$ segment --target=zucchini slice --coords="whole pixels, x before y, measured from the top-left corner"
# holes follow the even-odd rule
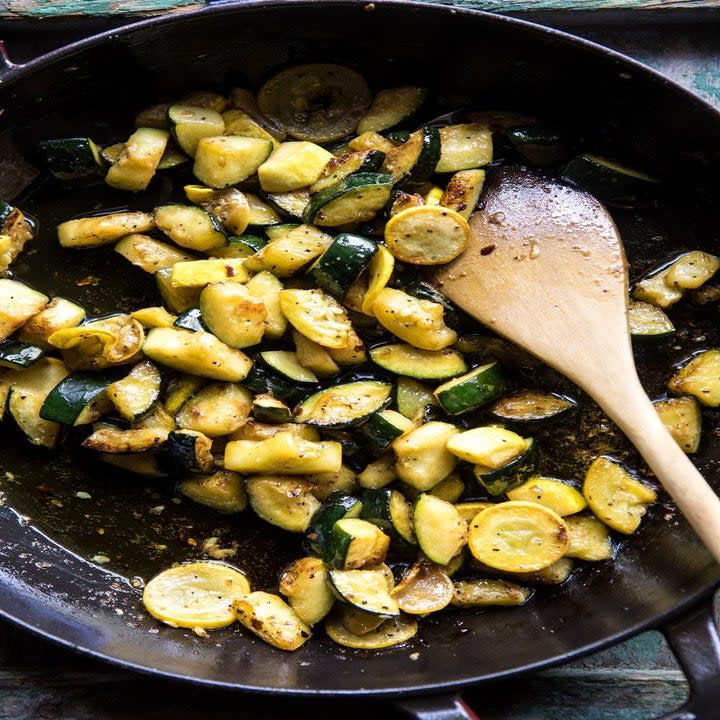
[[[495,469],[500,468],[524,453],[527,447],[527,440],[516,433],[497,426],[485,426],[473,428],[457,434],[449,439],[446,446],[448,450],[463,460],[478,465],[482,465],[489,469]]]
[[[308,391],[308,385],[302,385],[275,371],[261,361],[255,363],[242,384],[256,393],[268,393],[290,405],[295,405],[300,398]]]
[[[213,249],[209,252],[212,258],[247,258],[259,251],[267,244],[267,240],[259,235],[247,235],[234,236],[228,237],[228,245]]]
[[[21,369],[28,368],[45,354],[45,349],[35,345],[10,338],[0,342],[0,367],[15,369]]]
[[[437,405],[437,400],[431,388],[426,386],[412,378],[402,376],[397,379],[395,401],[398,411],[405,417],[414,422],[418,422],[422,420],[430,406]]]
[[[481,464],[475,465],[473,470],[476,480],[492,495],[499,495],[522,483],[535,473],[537,458],[537,443],[530,437],[526,441],[526,449],[516,457],[498,468],[493,469]]]
[[[213,109],[190,105],[176,104],[168,107],[166,116],[169,127],[175,140],[181,149],[194,158],[199,141],[203,138],[223,135],[225,124],[220,113]]]
[[[279,295],[281,309],[286,318],[296,330],[314,342],[326,348],[343,348],[348,346],[352,325],[343,307],[334,298],[318,289],[305,290],[299,289],[283,289]]]
[[[167,437],[166,450],[171,463],[181,474],[206,475],[214,469],[215,463],[211,450],[212,446],[212,439],[200,432],[184,429],[170,432]]]
[[[321,226],[337,227],[350,223],[368,222],[386,205],[392,193],[393,181],[390,175],[383,173],[359,172],[350,175],[318,193],[311,198],[303,213],[304,222]]]
[[[649,504],[654,503],[657,498],[655,491],[649,486],[635,478],[619,464],[605,457],[598,457],[589,467],[583,482],[583,494],[590,508],[596,516],[611,528],[625,534],[631,534],[637,530]]]
[[[295,353],[288,351],[266,351],[258,354],[258,356],[265,364],[276,372],[291,380],[299,383],[310,384],[317,383],[318,379],[316,375],[300,364]]]
[[[430,379],[441,380],[457,376],[467,371],[467,366],[462,355],[450,348],[436,351],[424,350],[417,348],[405,343],[393,343],[374,347],[370,351],[370,358],[379,366],[397,375],[401,375],[418,379]]]
[[[268,271],[261,271],[252,277],[245,285],[251,295],[263,303],[266,309],[265,334],[268,338],[276,339],[283,336],[287,328],[287,320],[282,311],[280,301],[280,293],[283,289],[283,285],[280,280]]]
[[[300,189],[281,193],[266,193],[267,200],[278,210],[278,212],[290,221],[288,224],[298,223],[302,222],[302,216],[310,197],[310,192],[306,189]]]
[[[332,237],[314,226],[303,224],[273,239],[245,261],[246,267],[254,271],[268,270],[277,277],[286,277],[293,274],[321,255],[329,246],[332,242]]]
[[[196,260],[195,256],[184,252],[173,246],[140,233],[132,233],[124,237],[116,244],[114,249],[129,262],[147,272],[152,274],[161,269],[170,268],[179,262]]]
[[[553,478],[538,476],[533,476],[521,485],[507,491],[508,500],[519,500],[538,503],[549,508],[562,517],[582,511],[587,507],[587,503],[582,494],[573,486],[565,482]]]
[[[405,142],[387,153],[383,166],[383,170],[389,173],[394,183],[403,187],[420,184],[428,180],[433,173],[441,156],[441,137],[436,127],[426,126],[412,133]]]
[[[244,348],[258,344],[262,339],[266,328],[267,310],[263,302],[253,295],[247,287],[237,282],[212,282],[201,291],[199,303],[202,321],[217,338],[232,348]]]
[[[261,394],[253,397],[251,412],[254,419],[261,423],[276,424],[282,424],[292,422],[292,413],[289,407],[285,403],[269,394]]]
[[[413,526],[413,508],[400,491],[390,488],[366,488],[363,493],[360,517],[378,526],[393,539],[399,539],[411,545],[415,545],[416,541]]]
[[[682,396],[654,402],[654,406],[663,423],[676,441],[686,453],[691,454],[698,450],[700,443],[702,431],[702,415],[700,406],[696,398],[691,396]]]
[[[364,612],[385,617],[393,617],[400,615],[400,610],[396,601],[389,592],[387,579],[382,571],[374,570],[348,569],[334,569],[329,571],[328,577],[331,588],[342,602]]]
[[[371,94],[365,79],[356,71],[341,65],[316,63],[295,66],[274,75],[259,90],[257,101],[260,110],[278,122],[288,134],[297,139],[315,142],[330,142],[341,139],[354,132],[358,122],[370,105]]]
[[[254,475],[246,480],[246,487],[250,503],[256,514],[267,522],[290,532],[302,533],[306,531],[313,516],[321,504],[312,494],[310,483],[295,477],[276,475]]]
[[[487,123],[468,123],[444,126],[439,129],[440,145],[441,149],[439,158],[435,167],[435,171],[440,173],[451,172],[483,167],[491,163],[493,158],[492,133]]]
[[[298,405],[294,412],[296,422],[329,429],[349,427],[360,423],[389,403],[391,398],[392,384],[385,382],[368,380],[337,385],[312,394]]]
[[[569,545],[564,557],[574,558],[593,562],[611,559],[614,553],[614,548],[609,529],[605,524],[595,517],[588,515],[573,515],[565,518],[569,534]]]
[[[125,377],[110,384],[106,387],[107,396],[121,416],[131,422],[135,422],[147,416],[152,410],[159,399],[162,382],[162,378],[158,369],[150,360],[144,360],[136,365]]]
[[[261,591],[255,591],[235,600],[234,606],[239,622],[266,642],[279,649],[289,651],[295,650],[302,646],[312,635],[311,628],[299,618],[292,608],[276,595]]]
[[[235,185],[255,174],[273,151],[273,144],[270,140],[230,135],[221,135],[201,138],[196,146],[193,173],[196,178],[209,187],[221,189]]]
[[[424,205],[405,209],[392,216],[386,225],[384,236],[388,249],[398,260],[417,265],[434,265],[448,263],[462,253],[466,248],[470,234],[470,228],[465,218],[455,211],[439,205],[435,206]]]
[[[105,453],[142,453],[160,448],[166,441],[170,431],[166,428],[135,427],[128,429],[120,429],[114,426],[97,423],[94,427],[94,431],[80,444],[83,447]]]
[[[676,372],[668,382],[668,388],[672,393],[680,395],[682,394],[694,396],[703,405],[709,407],[720,407],[720,349],[709,349],[695,355]]]
[[[368,441],[370,448],[375,455],[379,455],[387,449],[392,442],[402,435],[415,427],[414,422],[395,410],[383,409],[370,415],[366,421],[360,426],[359,431]]]
[[[324,627],[327,634],[335,643],[345,647],[364,650],[377,650],[397,646],[409,641],[418,633],[418,622],[413,618],[402,616],[390,618],[381,623],[377,628],[361,635],[356,634],[348,630],[343,624],[342,619],[333,617],[327,620]]]
[[[498,363],[493,362],[477,367],[466,374],[448,381],[437,388],[434,394],[441,406],[448,414],[453,415],[461,414],[478,408],[494,400],[503,394],[507,387],[507,380]]]
[[[248,503],[248,499],[244,481],[238,473],[222,469],[210,475],[199,475],[183,479],[177,484],[178,491],[195,502],[212,508],[222,513],[232,514],[244,511]]]
[[[254,119],[251,115],[242,109],[238,108],[225,109],[221,114],[225,124],[225,134],[263,139],[272,142],[274,148],[279,145],[279,139],[269,132],[263,124]]]
[[[200,312],[202,320],[212,333],[227,345],[234,348],[242,348],[257,344],[262,340],[267,322],[267,309],[264,303],[256,298],[245,285],[235,282],[212,282],[200,294]]]
[[[0,250],[0,271],[5,271],[24,248],[25,244],[34,237],[37,229],[37,224],[16,207],[0,200],[0,236],[2,240]]]
[[[185,185],[184,190],[187,198],[204,209],[215,217],[226,231],[234,236],[241,235],[246,229],[250,222],[251,215],[250,204],[246,195],[235,188],[227,188],[220,190],[214,190],[207,187],[196,185]]]
[[[161,230],[177,244],[188,249],[200,251],[207,251],[226,244],[226,235],[221,225],[215,218],[200,207],[178,204],[160,205],[154,209],[153,217],[156,225]]]
[[[178,315],[171,325],[178,328],[194,332],[203,331],[210,331],[202,319],[200,308],[191,308]]]
[[[628,320],[630,332],[633,337],[647,338],[652,337],[665,337],[675,332],[675,328],[672,322],[662,309],[649,303],[636,300],[630,300],[628,304]]]
[[[468,545],[473,557],[492,568],[509,572],[529,572],[548,567],[563,557],[569,546],[569,535],[567,526],[562,518],[550,509],[536,503],[519,501],[507,501],[489,507],[477,514],[469,527]]]
[[[392,128],[413,115],[421,107],[427,95],[427,89],[416,86],[402,86],[404,87],[389,88],[381,90],[375,95],[368,109],[358,123],[356,131],[358,135],[370,131],[380,132]]]
[[[225,450],[224,466],[228,469],[247,474],[275,472],[291,475],[306,475],[315,473],[338,472],[342,465],[342,445],[337,441],[310,441],[284,430],[261,441],[235,440],[227,443]]]
[[[323,378],[331,376],[339,372],[339,367],[325,348],[301,334],[294,328],[292,334],[295,345],[295,352],[298,362],[317,376]]]
[[[442,610],[450,604],[454,596],[454,585],[447,572],[442,566],[421,559],[410,567],[392,591],[392,597],[397,601],[399,609],[403,612],[412,615],[425,615]]]
[[[427,493],[421,493],[416,500],[413,511],[413,526],[418,545],[428,559],[440,565],[446,565],[457,555],[467,542],[468,536],[468,525],[454,505],[442,499]]]
[[[532,594],[530,590],[510,581],[499,579],[487,579],[486,578],[462,581],[455,581],[453,597],[451,602],[452,606],[467,608],[493,606],[518,606],[524,604]]]
[[[257,173],[261,188],[267,193],[286,193],[308,187],[318,180],[327,164],[333,157],[329,151],[311,142],[301,141],[281,143],[258,168]]]
[[[372,305],[372,312],[383,327],[412,346],[425,350],[441,350],[454,343],[457,338],[457,333],[444,323],[444,309],[441,304],[426,300],[415,298],[401,290],[385,287],[378,294]]]
[[[477,205],[484,186],[486,173],[483,169],[460,170],[452,175],[446,186],[440,201],[440,205],[456,212],[467,221]]]
[[[305,537],[305,543],[308,549],[324,558],[329,552],[329,543],[332,530],[336,522],[344,518],[358,517],[362,509],[362,503],[358,498],[343,491],[335,491],[326,498],[315,512],[310,520]]]
[[[18,281],[7,278],[0,278],[0,340],[4,340],[31,318],[45,308],[50,300],[47,296]]]
[[[341,233],[334,238],[332,243],[318,259],[307,269],[307,274],[317,286],[337,299],[341,300],[346,294],[350,287],[360,274],[369,264],[377,249],[377,245],[373,240],[357,235],[349,233]]]
[[[334,523],[326,539],[324,553],[324,560],[330,567],[345,570],[354,570],[384,562],[390,543],[390,537],[374,524],[359,518],[351,517],[344,517]]]
[[[367,289],[362,300],[362,305],[361,309],[363,313],[374,317],[373,306],[375,301],[380,293],[388,284],[392,276],[395,261],[394,257],[386,247],[379,245],[375,253],[368,266],[368,284]]]
[[[659,182],[646,174],[622,165],[610,159],[587,153],[583,153],[571,158],[560,170],[560,178],[585,190],[602,201],[623,204],[633,204],[638,200],[646,196],[651,188]]]
[[[78,305],[64,298],[56,297],[51,300],[42,310],[31,317],[22,325],[18,334],[18,341],[38,346],[46,350],[52,347],[46,340],[56,331],[65,328],[78,326],[85,317],[85,310]]]
[[[204,434],[211,438],[224,436],[233,432],[248,419],[252,405],[252,396],[249,391],[240,385],[229,382],[227,383],[212,383],[205,386],[187,400],[175,416],[176,422],[179,428],[196,431]]]
[[[73,372],[60,381],[47,395],[40,409],[40,416],[44,419],[67,425],[81,425],[93,422],[112,407],[107,395],[107,389],[117,378],[117,374],[86,372]]]
[[[357,173],[378,172],[381,168],[386,154],[379,150],[371,149],[369,150],[359,150],[345,153],[339,156],[334,156],[328,161],[319,179],[308,188],[309,192],[313,195],[328,188],[352,174]]]
[[[416,489],[422,491],[429,490],[450,474],[456,467],[459,458],[447,449],[447,442],[460,431],[452,424],[436,421],[430,421],[404,434],[392,443],[396,458],[395,469],[398,477]]]
[[[250,586],[245,575],[238,570],[226,564],[212,561],[203,561],[181,564],[165,570],[152,578],[145,586],[142,598],[145,608],[152,616],[165,623],[175,627],[215,629],[232,624],[237,618],[232,604],[249,593]]]
[[[59,423],[41,418],[40,411],[49,392],[69,374],[67,367],[59,360],[51,357],[43,357],[29,369],[12,374],[4,409],[31,444],[52,449],[56,444],[62,427]]]
[[[252,362],[244,353],[223,343],[212,334],[204,332],[190,332],[174,328],[153,328],[148,333],[143,344],[143,353],[152,360],[160,364],[188,373],[227,382],[240,382],[246,377],[252,366]]]
[[[491,414],[503,421],[522,423],[532,423],[540,421],[554,420],[565,415],[577,406],[568,398],[555,394],[529,390],[520,390],[495,402],[490,409]]]
[[[57,138],[45,140],[38,143],[38,148],[43,157],[44,163],[50,173],[57,179],[66,182],[98,176],[104,168],[105,165],[98,146],[88,137],[71,137],[69,138]]]
[[[330,611],[336,599],[330,587],[328,579],[328,572],[323,561],[317,557],[303,557],[293,562],[281,575],[278,588],[280,593],[286,597],[290,606],[301,620],[311,626],[323,619]]]
[[[150,183],[158,167],[166,148],[169,137],[168,130],[153,128],[138,128],[125,143],[118,159],[111,165],[106,174],[105,179],[106,183],[117,188],[136,192],[146,189]]]
[[[159,293],[165,305],[174,312],[181,313],[198,305],[201,287],[183,287],[185,288],[174,287],[171,282],[172,272],[172,267],[168,267],[156,271],[154,276]]]

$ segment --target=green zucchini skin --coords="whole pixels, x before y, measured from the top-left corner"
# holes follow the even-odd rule
[[[584,190],[604,202],[621,206],[633,206],[647,199],[653,188],[657,186],[657,181],[650,177],[621,166],[605,158],[583,152],[571,158],[560,170],[560,179]]]
[[[209,330],[203,321],[200,309],[196,307],[193,307],[179,314],[173,325],[179,328],[195,332],[202,331],[209,332]]]
[[[362,380],[341,384],[319,390],[304,399],[294,411],[295,421],[328,429],[340,429],[356,425],[367,419],[371,414],[385,408],[391,401],[392,383],[376,380]],[[354,402],[349,403],[333,402],[333,398],[341,398],[344,394]],[[367,402],[363,405],[356,400],[360,397],[365,397]],[[330,412],[325,411],[329,406]]]
[[[5,367],[13,369],[23,369],[29,367],[41,357],[45,354],[45,350],[35,345],[26,343],[10,338],[0,342],[0,367]]]
[[[303,213],[303,222],[310,224],[315,224],[321,211],[332,203],[343,200],[345,196],[351,196],[360,190],[374,188],[387,188],[387,195],[389,199],[393,184],[391,176],[384,173],[354,173],[315,195],[311,198]],[[353,218],[348,218],[347,222],[352,221]],[[373,214],[378,209],[374,208]]]
[[[477,481],[490,495],[495,496],[505,493],[509,490],[524,483],[536,470],[538,450],[538,444],[533,438],[529,447],[519,456],[500,468],[483,473],[477,471],[477,466],[474,475]]]
[[[74,425],[85,408],[112,383],[127,373],[127,368],[123,373],[78,371],[72,373],[54,387],[47,396],[40,410],[40,418],[60,423],[64,425]]]
[[[427,300],[442,305],[444,312],[444,321],[447,326],[456,330],[466,318],[450,300],[428,283],[420,280],[415,280],[403,288],[404,292],[418,299]]]
[[[252,368],[246,377],[240,383],[255,393],[268,393],[288,404],[293,405],[309,392],[308,386],[302,387],[296,382],[276,372],[265,364],[258,356],[254,360]]]
[[[260,423],[271,424],[282,424],[292,422],[292,413],[289,407],[279,399],[267,394],[262,394],[255,397],[252,404],[252,414],[254,419]]]
[[[179,474],[203,475],[213,470],[214,464],[213,458],[210,452],[212,441],[206,436],[198,432],[183,430],[169,432],[165,448],[171,465]]]
[[[306,273],[311,280],[319,287],[337,299],[342,299],[352,284],[370,262],[377,249],[377,244],[371,239],[351,233],[342,233],[337,235],[331,245],[313,264]]]
[[[71,137],[69,138],[58,138],[45,140],[38,143],[38,148],[47,169],[56,179],[66,182],[101,176],[104,167],[104,162],[101,156],[99,149],[91,139],[86,137]]]
[[[489,402],[498,398],[507,389],[507,380],[500,366],[496,363],[489,363],[473,370],[436,388],[435,395],[444,411],[451,415],[457,415],[476,409]]]
[[[522,159],[540,167],[547,167],[559,164],[566,159],[568,152],[568,144],[563,132],[556,128],[540,124],[533,124],[510,128],[504,133],[507,139]]]
[[[358,429],[361,435],[365,437],[367,441],[369,449],[375,457],[379,456],[383,451],[387,449],[394,440],[405,432],[406,428],[399,427],[392,419],[387,417],[381,410],[372,414]]]
[[[361,512],[362,504],[358,497],[339,491],[335,491],[324,501],[319,509],[313,514],[304,538],[304,545],[308,551],[322,557],[328,553],[328,542],[335,522],[345,517],[357,517]]]
[[[390,171],[395,180],[398,187],[405,188],[416,186],[429,180],[434,173],[441,154],[441,143],[439,129],[434,126],[428,125],[411,134],[403,145],[396,148],[387,155],[384,167],[386,171]]]
[[[410,520],[410,506],[398,491],[387,487],[373,489],[365,489],[361,497],[362,507],[360,518],[377,525],[390,536],[395,543],[399,543],[399,549],[405,549],[415,544],[412,534],[412,524]],[[403,502],[407,508],[407,515],[403,517],[396,517],[393,505],[394,498]]]

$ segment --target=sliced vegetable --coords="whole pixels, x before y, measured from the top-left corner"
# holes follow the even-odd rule
[[[244,348],[258,344],[262,339],[265,332],[268,312],[265,304],[250,292],[247,287],[237,282],[212,282],[203,289],[200,295],[200,311],[203,322],[216,337],[231,348]]]
[[[138,128],[125,143],[118,159],[108,169],[105,180],[111,186],[125,190],[138,191],[146,189],[154,175],[165,151],[170,134],[166,130],[154,128]]]
[[[200,432],[182,429],[168,433],[166,450],[173,467],[183,474],[200,475],[208,475],[215,467],[214,459],[211,451],[213,443],[209,437]]]
[[[453,586],[453,597],[450,603],[454,606],[466,608],[492,606],[518,606],[524,604],[532,594],[530,590],[507,580],[482,578],[464,581],[454,581]]]
[[[405,613],[412,615],[425,615],[442,610],[450,604],[454,595],[454,584],[443,567],[422,559],[415,563],[403,576],[392,592],[392,596],[396,601],[400,610]]]
[[[477,367],[466,374],[448,381],[435,389],[435,396],[442,407],[448,414],[453,415],[461,414],[476,409],[499,397],[507,389],[507,381],[501,368],[497,363],[493,362]]]
[[[326,539],[324,551],[324,560],[330,567],[346,570],[353,570],[383,562],[390,544],[390,537],[374,524],[359,518],[346,516],[334,523]]]
[[[81,425],[93,422],[111,407],[107,394],[107,389],[117,377],[106,373],[88,372],[74,372],[61,380],[47,395],[40,409],[40,416],[44,419],[67,425]]]
[[[254,475],[246,480],[246,487],[250,503],[256,514],[264,520],[289,532],[305,532],[314,514],[320,507],[321,503],[311,494],[311,484],[298,478],[278,475]],[[264,442],[269,443],[272,438]]]
[[[355,649],[374,650],[391,647],[402,644],[413,638],[417,634],[418,626],[415,619],[403,616],[387,619],[374,630],[361,635],[357,635],[349,631],[338,618],[329,618],[325,624],[325,631],[332,640],[339,645]]]
[[[535,503],[519,501],[507,501],[490,507],[478,513],[470,525],[468,543],[472,555],[481,562],[493,568],[511,572],[525,572],[539,570],[551,565],[562,557],[568,548],[569,540],[567,526],[561,517],[550,509]]]
[[[435,167],[435,171],[440,173],[453,172],[486,166],[493,160],[493,153],[492,132],[486,123],[467,123],[446,126],[439,129],[439,133],[441,150],[439,159]]]
[[[212,383],[205,386],[187,400],[176,415],[175,419],[179,428],[197,431],[212,438],[227,435],[233,432],[243,424],[249,417],[252,404],[252,396],[248,390],[238,384],[230,382],[228,383]]]
[[[220,113],[213,109],[193,105],[178,104],[167,107],[167,121],[174,138],[182,150],[193,158],[199,142],[202,138],[222,135],[225,128],[225,123]]]
[[[145,360],[136,365],[125,377],[110,384],[106,389],[107,396],[121,416],[132,422],[139,420],[149,414],[159,399],[162,382],[162,377],[157,367],[151,361]]]
[[[352,174],[314,195],[304,210],[303,217],[304,222],[321,226],[336,227],[355,222],[365,222],[373,218],[377,212],[385,206],[391,195],[393,184],[392,176],[382,173],[365,172]]]
[[[715,407],[720,406],[720,349],[709,349],[695,355],[676,372],[667,383],[670,391],[676,394],[685,394],[693,396],[704,406]]]
[[[196,260],[194,256],[180,250],[176,247],[140,233],[133,233],[125,236],[114,246],[116,251],[134,265],[151,274],[161,269],[170,268],[179,262]]]
[[[320,290],[283,289],[279,294],[280,306],[284,315],[296,330],[311,340],[326,348],[342,348],[347,346],[352,326],[343,307],[333,298]]]
[[[253,399],[251,412],[253,417],[259,422],[265,423],[278,424],[288,423],[292,421],[292,413],[289,407],[285,403],[269,394],[259,394]]]
[[[521,484],[535,473],[537,460],[537,443],[529,437],[526,441],[526,450],[505,464],[496,469],[492,469],[480,464],[474,466],[473,471],[475,477],[479,484],[483,487],[492,495],[499,495]]]
[[[597,518],[587,515],[573,515],[565,518],[569,535],[569,546],[565,553],[566,557],[595,562],[613,558],[614,548],[608,527]]]
[[[564,415],[576,406],[570,399],[559,395],[530,390],[521,390],[497,400],[491,407],[490,412],[496,417],[503,421],[509,422],[524,423],[543,421],[554,419]]]
[[[317,623],[325,617],[331,609],[335,601],[335,597],[329,585],[328,572],[323,561],[316,557],[303,557],[293,562],[283,573],[279,582],[279,590],[287,599],[290,606],[301,620],[311,626]]]
[[[223,469],[209,475],[194,476],[181,480],[178,484],[178,491],[195,502],[212,508],[223,513],[238,513],[246,509],[248,502],[244,481],[238,473]]]
[[[29,367],[45,354],[45,350],[38,346],[10,338],[0,342],[0,367],[17,369],[21,369]]]
[[[337,299],[341,300],[346,294],[353,283],[370,262],[377,249],[377,245],[373,240],[357,235],[349,233],[341,233],[335,237],[332,243],[308,270],[307,274],[317,286]]]
[[[661,308],[646,302],[635,300],[631,300],[628,305],[628,320],[630,332],[633,337],[664,337],[675,332],[675,328],[672,322]]]
[[[450,178],[440,200],[440,205],[454,211],[467,221],[477,205],[484,186],[486,173],[484,169],[470,169],[456,172]]]
[[[549,508],[561,516],[571,515],[585,509],[587,504],[582,494],[570,484],[553,478],[538,476],[534,476],[518,487],[508,490],[507,495],[508,499],[535,502]]]
[[[372,414],[382,409],[390,400],[392,385],[386,382],[376,381],[357,381],[327,388],[311,395],[299,404],[294,413],[296,422],[329,429],[347,427],[359,424],[365,420]]]
[[[440,565],[447,565],[454,556],[458,554],[468,539],[468,526],[454,505],[433,495],[426,493],[421,493],[416,500],[413,513],[413,526],[419,547],[428,559]]]
[[[285,142],[277,147],[257,169],[259,182],[263,190],[270,193],[285,193],[307,187],[318,180],[327,164],[333,157],[331,153],[318,145],[305,141]]]
[[[4,340],[31,318],[45,308],[49,301],[48,297],[42,293],[31,288],[23,283],[7,278],[0,278],[0,340]]]
[[[254,174],[268,158],[273,150],[273,144],[270,140],[230,135],[202,137],[197,144],[194,157],[193,173],[198,180],[213,188],[226,188],[237,184]]]
[[[654,402],[655,408],[662,421],[678,444],[686,453],[691,454],[697,451],[700,444],[702,432],[702,417],[700,405],[695,397],[687,396],[671,398]]]
[[[503,428],[495,426],[485,426],[471,429],[454,435],[448,439],[446,446],[449,451],[461,459],[477,465],[481,465],[488,469],[496,469],[502,467],[522,454],[527,448],[527,440],[518,434]]]
[[[305,474],[327,472],[337,472],[342,464],[342,448],[339,442],[331,441],[316,442],[307,440],[283,430],[263,441],[235,440],[226,444],[224,464],[226,468],[243,473],[262,473],[275,472],[289,474]]]
[[[315,227],[303,224],[294,229],[275,238],[245,261],[246,267],[254,271],[268,270],[277,277],[286,277],[293,274],[321,255],[333,241],[332,237]]]
[[[405,86],[380,90],[374,97],[369,107],[358,123],[356,130],[358,134],[370,131],[380,132],[393,127],[414,114],[420,107],[426,98],[427,92],[425,88],[414,86]]]
[[[389,592],[386,578],[382,572],[375,570],[348,569],[344,570],[334,569],[327,574],[330,584],[333,591],[341,601],[367,613],[388,617],[398,616],[400,612],[398,604]]]
[[[306,642],[312,635],[310,627],[300,619],[290,606],[285,603],[279,596],[261,591],[255,591],[234,601],[234,607],[237,614],[237,619],[247,628],[262,639],[277,648],[289,651],[296,650]]]
[[[409,544],[414,545],[416,541],[413,528],[413,514],[411,505],[398,490],[387,488],[377,488],[373,489],[365,489],[362,496],[362,506],[360,517],[378,526],[393,538],[400,539]]]
[[[414,422],[395,410],[385,409],[372,413],[359,429],[360,433],[369,441],[370,447],[375,455],[380,455],[394,440],[415,427]]]
[[[415,185],[427,181],[434,171],[440,157],[441,149],[441,140],[437,128],[426,126],[411,134],[405,142],[389,151],[386,156],[383,168],[385,172],[389,173],[394,183],[404,187]]]
[[[597,517],[613,529],[625,534],[630,534],[637,530],[649,504],[655,502],[657,497],[655,491],[649,486],[633,477],[628,471],[619,464],[605,457],[598,457],[589,467],[583,482],[583,494],[590,508]]]
[[[292,67],[273,76],[260,88],[257,98],[258,105],[261,111],[277,121],[289,135],[298,139],[316,142],[328,142],[341,139],[354,131],[358,122],[371,103],[370,91],[365,80],[359,73],[342,65],[317,63]]]
[[[199,251],[207,251],[226,244],[226,235],[218,221],[211,215],[199,207],[179,204],[169,204],[156,207],[153,214],[155,225],[181,247]]]
[[[344,518],[357,517],[362,509],[362,502],[355,496],[343,491],[337,491],[330,494],[312,516],[307,529],[305,540],[308,548],[320,556],[325,557],[329,552],[329,545],[331,533],[336,522]]]
[[[55,178],[62,181],[70,181],[98,176],[105,166],[98,147],[89,137],[71,137],[69,138],[57,138],[45,140],[38,143],[38,148],[42,154],[46,167]]]

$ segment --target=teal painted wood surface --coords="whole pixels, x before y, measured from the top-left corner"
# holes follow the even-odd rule
[[[123,14],[147,14],[176,9],[184,9],[204,6],[203,0],[122,0],[1,0],[0,5],[0,15],[15,17],[57,18],[72,15],[101,16]],[[453,0],[455,5],[494,12],[514,13],[518,12],[531,13],[554,11],[602,11],[623,9],[632,10],[660,10],[664,11],[702,9],[720,9],[718,0]]]

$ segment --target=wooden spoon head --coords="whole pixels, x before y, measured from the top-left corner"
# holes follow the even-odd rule
[[[470,219],[472,233],[468,248],[454,261],[433,270],[430,280],[451,300],[488,327],[520,345],[583,386],[576,370],[588,355],[612,348],[628,353],[630,349],[627,325],[627,266],[621,240],[615,224],[603,206],[588,194],[528,170],[516,168],[498,168],[488,173],[488,181],[482,197],[484,204]]]

